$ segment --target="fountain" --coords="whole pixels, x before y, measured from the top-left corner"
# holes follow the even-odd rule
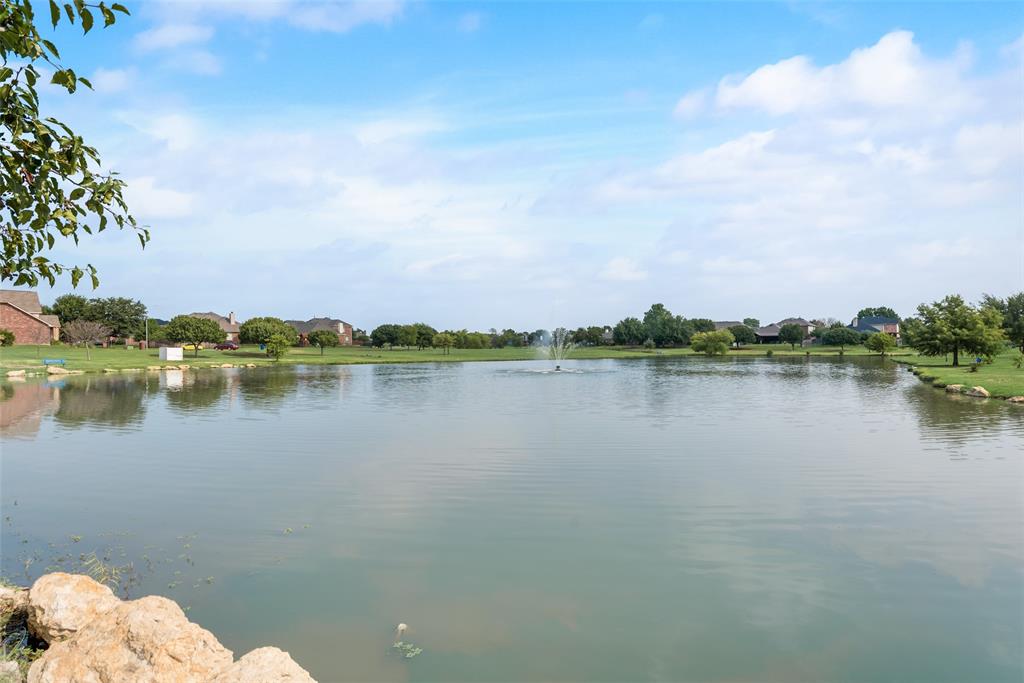
[[[546,344],[541,347],[545,356],[549,359],[556,362],[554,371],[562,371],[561,362],[567,359],[575,347],[575,345],[571,340],[571,332],[561,327],[554,330]]]

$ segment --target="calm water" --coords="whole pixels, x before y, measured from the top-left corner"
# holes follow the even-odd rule
[[[1021,681],[1024,637],[1024,409],[995,401],[955,400],[876,360],[779,359],[706,361],[693,358],[565,363],[582,373],[542,374],[547,362],[213,370],[2,385],[2,571],[23,580],[81,553],[106,550],[113,562],[133,563],[140,583],[130,591],[172,596],[237,654],[270,643],[286,649],[321,681],[451,681],[576,680],[633,681]],[[417,659],[401,660],[389,648],[395,623],[409,623],[408,639],[425,650]]]

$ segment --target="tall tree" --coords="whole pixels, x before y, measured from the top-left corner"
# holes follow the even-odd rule
[[[286,337],[292,345],[298,342],[298,334],[294,327],[275,317],[255,317],[247,320],[239,326],[239,338],[242,343],[251,344],[266,344],[275,333]]]
[[[55,315],[57,315],[62,325],[74,320],[94,320],[94,314],[91,303],[83,296],[72,294],[68,294],[57,297],[54,301],[53,304],[45,308],[45,312]]]
[[[168,340],[173,342],[193,345],[196,358],[201,344],[208,343],[219,343],[225,340],[226,334],[215,321],[186,315],[180,315],[174,317],[164,329]]]
[[[795,348],[795,343],[802,343],[804,336],[803,328],[793,323],[789,323],[782,326],[779,331],[779,337],[780,341],[791,344],[791,350]]]
[[[114,173],[100,173],[101,155],[65,124],[40,112],[37,85],[44,72],[52,72],[50,82],[73,94],[80,85],[91,88],[89,81],[61,63],[57,47],[39,33],[31,0],[4,0],[0,5],[0,171],[0,229],[3,252],[0,262],[0,280],[12,280],[15,285],[37,286],[42,279],[53,285],[61,274],[68,273],[73,287],[88,273],[94,288],[99,284],[96,268],[90,264],[82,266],[57,263],[47,257],[59,238],[71,238],[77,244],[81,236],[105,230],[110,225],[135,231],[143,248],[149,240],[149,231],[137,224],[122,196],[124,182]],[[105,28],[115,23],[117,13],[129,14],[122,4],[90,4],[77,0],[60,6],[51,0],[49,18],[54,28],[65,19],[88,33],[100,17]]]
[[[853,345],[860,344],[862,340],[862,336],[860,332],[848,327],[830,327],[823,331],[820,337],[822,343],[829,346],[838,346],[844,351],[846,345]]]
[[[997,309],[1002,316],[1004,335],[1024,354],[1024,291],[1009,296],[1004,300],[989,294],[984,294],[981,305]]]
[[[386,346],[391,347],[399,343],[400,339],[400,326],[395,324],[382,324],[371,331],[370,336],[372,346],[377,347],[382,347]]]
[[[435,348],[441,348],[446,356],[450,354],[450,350],[455,344],[456,340],[454,335],[448,332],[442,332],[434,335],[432,342],[432,346]]]
[[[954,366],[959,366],[959,354],[964,352],[985,356],[992,356],[998,353],[1003,343],[1002,317],[998,310],[990,306],[983,306],[979,309],[967,304],[960,295],[950,295],[940,301],[929,304],[922,304],[917,307],[917,316],[904,320],[903,333],[908,344],[924,355],[929,356],[952,354]]]
[[[89,302],[91,311],[91,319],[99,321],[110,328],[112,336],[122,338],[133,337],[137,338],[143,335],[147,313],[145,305],[140,301],[122,297],[111,297],[107,298],[93,299]]]
[[[749,317],[743,319],[743,324],[755,330],[760,327],[760,321],[756,318]]]
[[[728,328],[733,337],[736,344],[741,346],[747,343],[753,343],[757,340],[753,329],[749,326],[745,324],[743,325],[738,325]]]
[[[615,325],[613,329],[613,340],[615,344],[622,345],[638,345],[643,343],[646,338],[646,335],[643,324],[640,320],[634,317],[627,317]]]
[[[870,317],[882,317],[893,318],[899,320],[899,317],[892,308],[884,306],[877,307],[869,307],[861,309],[857,314],[857,318]]]

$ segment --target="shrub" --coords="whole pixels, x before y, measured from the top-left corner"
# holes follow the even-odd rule
[[[895,347],[896,343],[894,338],[888,334],[883,332],[879,332],[870,335],[864,343],[865,347],[872,351],[876,352],[883,356],[891,349]]]
[[[13,346],[15,339],[14,333],[7,329],[0,329],[0,346]]]
[[[643,348],[649,350],[653,350],[656,345],[652,338],[647,338],[643,343]]]
[[[281,334],[274,334],[266,341],[266,349],[267,355],[272,357],[275,361],[280,360],[283,356],[287,354],[292,344],[288,336]]]
[[[691,339],[691,346],[694,351],[701,352],[707,356],[724,355],[728,350],[734,341],[734,335],[728,330],[715,331],[698,332],[693,335]]]
[[[771,357],[775,354],[773,354],[773,350],[769,349],[766,353],[766,357]]]

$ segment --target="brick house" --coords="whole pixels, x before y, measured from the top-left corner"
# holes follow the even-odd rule
[[[0,290],[0,328],[13,332],[16,344],[49,344],[60,339],[60,322],[56,315],[43,314],[38,295],[35,291],[15,290]]]
[[[307,321],[288,320],[284,322],[293,327],[298,333],[300,338],[299,342],[302,346],[308,344],[308,335],[314,331],[321,330],[328,330],[338,335],[339,345],[344,346],[351,346],[353,342],[353,330],[352,325],[339,319],[321,318],[314,318]]]
[[[226,335],[226,341],[230,341],[236,343],[240,343],[240,330],[234,312],[230,312],[227,317],[211,312],[193,313],[187,314],[192,317],[207,319],[216,322]]]

